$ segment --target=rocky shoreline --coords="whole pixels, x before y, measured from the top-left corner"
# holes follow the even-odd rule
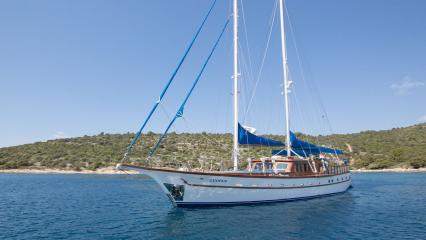
[[[422,172],[426,172],[426,168],[420,168],[416,169],[410,168],[392,168],[390,169],[352,169],[351,172],[390,172],[405,173],[403,172],[409,173]]]
[[[118,170],[113,167],[106,167],[104,168],[100,168],[96,170],[87,170],[85,169],[80,171],[72,170],[60,169],[48,168],[26,169],[0,169],[0,174],[3,173],[18,173],[45,174],[136,174],[139,172],[133,171],[122,171]]]
[[[106,167],[104,168],[100,168],[94,171],[90,170],[84,170],[78,171],[74,170],[58,169],[43,168],[35,169],[0,169],[0,173],[19,173],[26,174],[24,173],[39,174],[139,174],[135,171],[122,171],[118,170],[113,167]],[[413,169],[405,168],[394,168],[390,169],[376,169],[372,170],[368,169],[354,169],[350,172],[357,173],[391,172],[400,173],[407,173],[426,172],[426,168]]]

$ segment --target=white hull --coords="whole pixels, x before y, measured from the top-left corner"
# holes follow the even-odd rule
[[[176,206],[183,207],[211,205],[247,204],[256,203],[275,202],[317,197],[325,195],[335,194],[346,191],[351,185],[351,177],[350,173],[344,173],[339,175],[327,176],[303,177],[261,177],[239,176],[228,176],[217,174],[170,171],[165,170],[133,167],[126,166],[121,168],[134,170],[147,175],[153,178]],[[171,185],[180,190],[179,196],[174,195],[170,190]]]

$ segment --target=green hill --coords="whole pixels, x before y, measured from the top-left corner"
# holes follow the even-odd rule
[[[106,134],[102,133],[98,135],[54,140],[4,148],[0,148],[0,169],[31,168],[58,168],[79,170],[80,169],[96,169],[100,167],[111,166],[121,161],[123,154],[133,135],[129,133],[125,134]],[[302,135],[301,138],[322,143],[330,143],[348,153],[345,158],[351,159],[352,168],[380,169],[384,168],[401,167],[417,168],[426,166],[426,124],[420,124],[409,127],[380,131],[368,131],[352,134],[339,134],[315,137]],[[232,145],[232,138],[230,134],[220,134],[202,133],[192,134],[184,133],[180,134],[172,133],[165,140],[152,159],[153,164],[159,166],[172,166],[176,167],[187,166],[199,168],[202,164],[205,169],[227,168],[231,167],[230,156]],[[144,164],[144,160],[148,154],[151,147],[158,138],[159,134],[149,133],[142,136],[142,140],[136,147],[126,162],[136,164]],[[270,148],[252,147],[250,148],[242,148],[241,153],[243,159],[270,155]],[[276,139],[284,140],[283,136],[269,135]]]

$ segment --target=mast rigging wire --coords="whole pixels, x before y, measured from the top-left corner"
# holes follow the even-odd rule
[[[253,68],[251,54],[249,42],[247,28],[246,20],[245,15],[243,0],[240,0],[241,10],[242,14],[244,31],[245,35],[245,43],[247,48],[248,62],[248,66],[246,66],[250,69],[248,70],[247,71],[249,75],[249,78],[254,79]],[[240,43],[239,46],[241,45]]]
[[[277,6],[278,6],[278,1],[275,1],[273,12],[271,18],[270,28],[268,34],[267,40],[264,53],[262,59],[258,74],[256,80],[255,85],[252,91],[252,92],[248,105],[244,114],[244,118],[243,122],[244,122],[247,116],[253,102],[255,94],[256,94],[258,84],[259,84],[264,65],[269,47],[270,42],[274,24],[275,22]]]
[[[314,79],[312,79],[312,84],[308,84],[306,79],[304,73],[303,67],[300,54],[298,49],[293,26],[287,6],[284,6],[289,24],[290,29],[293,42],[295,48],[295,52],[297,57],[300,73],[301,71],[301,77],[303,81],[309,88],[309,89],[314,93],[310,95],[313,96],[317,96],[317,100],[319,100],[317,102],[319,106],[319,111],[317,108],[318,114],[322,112],[327,124],[328,129],[332,135],[333,134],[334,134],[327,112],[325,108],[320,94],[318,90],[317,85]],[[316,141],[319,142],[319,139],[317,135],[316,137]],[[335,154],[338,159],[339,157],[337,153],[336,152]],[[332,142],[336,142],[334,141],[332,140]],[[314,101],[313,97],[312,98]]]

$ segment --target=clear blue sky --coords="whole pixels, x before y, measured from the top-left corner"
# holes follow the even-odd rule
[[[199,25],[211,2],[206,0],[147,0],[143,1],[79,0],[60,1],[48,0],[2,0],[0,6],[0,146],[9,146],[56,138],[96,134],[102,132],[119,133],[136,131],[160,92]],[[292,129],[313,134],[345,133],[373,129],[377,130],[410,125],[426,120],[426,0],[354,0],[350,1],[332,0],[287,0],[287,6],[294,32],[287,25],[290,72],[295,85],[291,95]],[[231,132],[232,111],[232,33],[229,28],[197,88],[187,105],[185,116],[187,123],[179,119],[173,131]],[[241,122],[259,129],[259,133],[283,133],[284,125],[283,104],[280,87],[282,79],[278,25],[275,24],[265,64],[252,106],[246,118],[241,110]],[[230,11],[230,0],[218,0],[218,3],[176,80],[165,97],[164,103],[146,129],[161,133],[168,121],[167,113],[173,115],[195,77]],[[274,0],[244,0],[244,19],[240,11],[241,24],[242,64],[241,108],[245,110],[255,79],[250,75],[257,75],[265,47]],[[295,41],[299,51],[303,76],[295,50]],[[329,116],[325,117],[322,104]]]

